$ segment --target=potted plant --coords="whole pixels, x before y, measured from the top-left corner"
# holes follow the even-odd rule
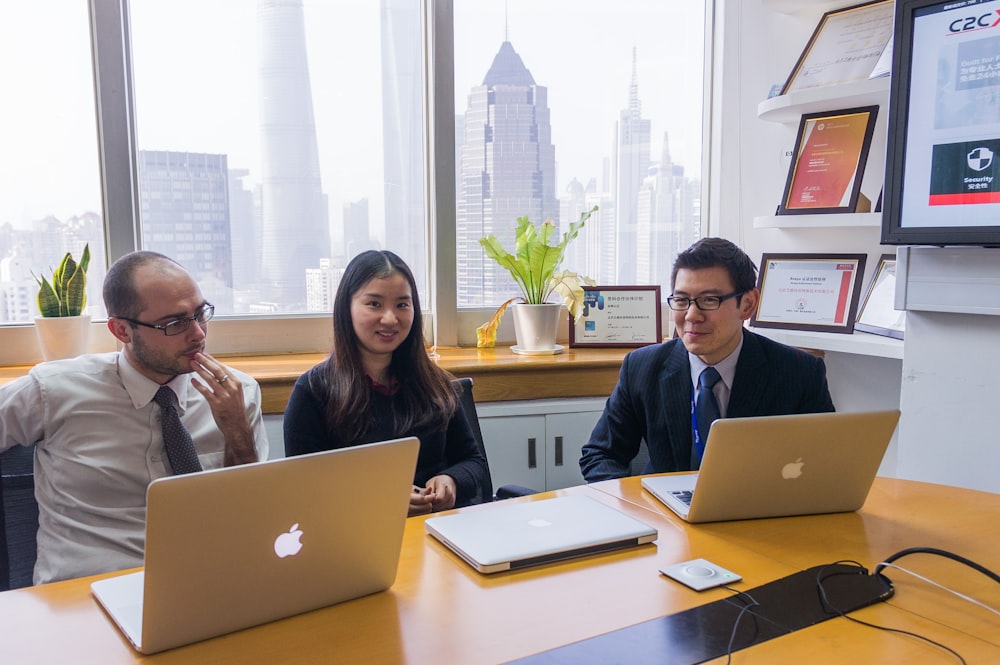
[[[561,304],[565,305],[574,321],[583,311],[584,284],[592,286],[595,281],[572,271],[558,271],[567,247],[598,207],[594,206],[591,210],[583,212],[555,246],[548,243],[558,231],[550,219],[537,227],[525,216],[517,219],[514,254],[507,252],[493,233],[478,240],[488,256],[508,271],[523,294],[502,303],[491,320],[477,328],[477,347],[495,347],[497,328],[507,307],[513,305],[517,343],[514,352],[529,353],[556,353],[559,348],[555,343]],[[549,303],[548,299],[555,292],[562,296],[562,303]]]
[[[37,300],[40,316],[35,318],[35,326],[44,360],[74,357],[86,351],[91,317],[84,312],[87,303],[86,284],[86,273],[90,260],[89,244],[86,244],[79,263],[67,252],[58,267],[52,271],[51,280],[45,277],[34,276],[39,286]]]

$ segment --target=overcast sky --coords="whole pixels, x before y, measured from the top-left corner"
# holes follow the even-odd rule
[[[470,87],[480,84],[506,34],[539,85],[547,86],[561,194],[574,176],[584,183],[600,174],[602,157],[609,157],[615,122],[628,101],[633,45],[637,48],[638,84],[643,116],[652,121],[653,159],[659,157],[662,134],[669,130],[672,157],[693,175],[700,168],[703,0],[538,0],[456,0],[456,112],[464,112]],[[31,65],[0,68],[0,89],[9,95],[0,111],[0,141],[6,158],[0,161],[0,221],[20,222],[52,213],[61,219],[100,207],[86,3],[81,0],[49,0],[13,4],[0,22],[0,62]],[[257,170],[256,3],[252,0],[141,0],[132,7],[135,88],[140,149],[228,153],[230,168]],[[324,188],[331,198],[331,219],[336,222],[343,203],[369,197],[373,220],[381,215],[382,169],[379,11],[377,0],[305,0],[308,51]]]

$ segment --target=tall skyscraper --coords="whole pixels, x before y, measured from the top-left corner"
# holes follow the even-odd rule
[[[424,128],[421,16],[421,3],[417,0],[381,0],[382,105],[385,233],[386,248],[401,256],[412,269],[421,296],[427,297],[426,226],[423,133]],[[345,238],[350,230],[345,221]]]
[[[232,311],[232,263],[228,190],[229,175],[226,155],[179,152],[140,150],[138,168],[143,241],[144,247],[167,255],[185,267],[198,282],[205,297],[223,311]]]
[[[344,233],[344,255],[349,260],[361,252],[375,248],[370,235],[369,203],[367,197],[358,201],[345,203],[343,207]]]
[[[257,0],[261,168],[261,194],[263,229],[263,274],[268,292],[264,295],[290,309],[303,309],[306,302],[306,268],[318,268],[320,259],[331,256],[329,215],[326,197],[322,191],[315,124],[306,48],[302,0]]]
[[[647,176],[650,162],[650,120],[641,118],[641,104],[638,94],[637,63],[637,50],[633,47],[633,66],[628,107],[620,112],[614,149],[613,191],[616,197],[616,220],[618,225],[617,242],[617,255],[622,258],[635,256],[640,242],[645,242],[638,235],[638,194],[644,180]],[[617,284],[633,284],[637,279],[635,261],[621,260],[618,267]]]
[[[261,255],[262,239],[259,211],[255,203],[253,190],[247,188],[245,180],[249,174],[249,169],[230,169],[228,181],[230,230],[233,280],[234,287],[241,290],[254,290],[260,286],[262,259]]]
[[[510,42],[504,41],[480,85],[470,91],[465,117],[457,191],[457,221],[458,305],[463,306],[492,305],[518,293],[508,273],[486,257],[478,240],[492,232],[509,251],[513,251],[516,218],[527,215],[536,224],[550,218],[559,226],[559,206],[556,194],[555,171],[555,149],[551,140],[551,129],[546,87],[537,84]]]

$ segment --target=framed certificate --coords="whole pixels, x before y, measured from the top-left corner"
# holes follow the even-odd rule
[[[596,286],[584,288],[584,309],[582,314],[569,328],[569,343],[571,347],[635,347],[659,343],[662,339],[660,286]]]
[[[853,330],[866,259],[866,254],[765,254],[761,258],[758,286],[761,294],[757,309],[751,319],[751,325],[764,328],[778,328],[851,334]]]
[[[881,256],[868,288],[857,317],[855,329],[861,331],[900,339],[904,339],[905,321],[905,311],[895,310],[894,305],[896,262],[895,256],[890,253]]]
[[[782,94],[795,91],[868,79],[875,71],[893,34],[894,22],[894,0],[876,0],[845,8],[826,12],[815,29],[784,85]]]
[[[859,205],[862,178],[873,135],[878,106],[869,106],[830,112],[805,114],[801,119],[784,192],[777,211],[778,215],[829,213],[866,212],[870,211],[870,201],[865,200],[865,205]]]

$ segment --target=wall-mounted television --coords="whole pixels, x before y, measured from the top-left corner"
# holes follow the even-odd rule
[[[1000,245],[1000,0],[896,0],[885,180],[883,194],[882,242],[886,244],[933,245]]]

